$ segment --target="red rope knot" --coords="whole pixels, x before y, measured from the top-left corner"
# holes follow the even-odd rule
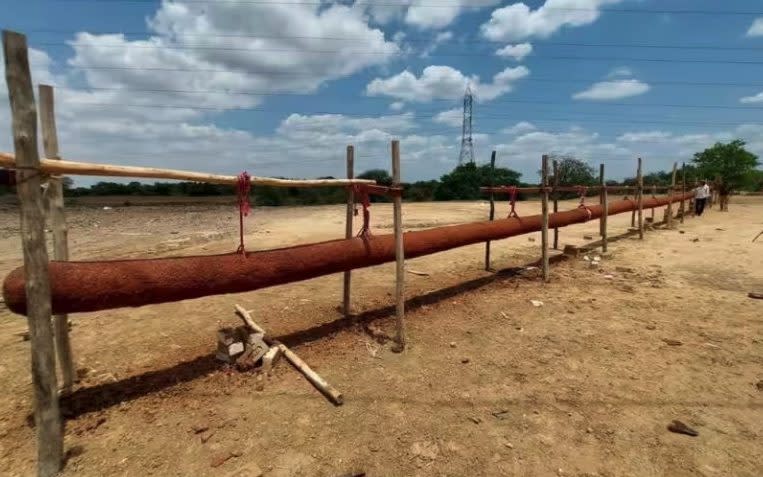
[[[507,218],[511,218],[514,217],[520,219],[515,209],[517,194],[517,186],[509,186],[508,189],[510,204],[510,211]]]
[[[244,235],[244,225],[243,218],[251,213],[251,208],[249,200],[249,196],[251,188],[251,176],[245,171],[238,176],[237,185],[237,201],[239,209],[240,243],[236,253],[245,254]]]
[[[587,186],[576,186],[577,190],[580,195],[580,202],[578,208],[582,208],[586,211],[587,215],[586,221],[591,220],[592,218],[592,212],[589,207],[585,204],[585,200],[588,188]]]
[[[356,201],[361,203],[363,210],[363,225],[358,234],[356,235],[359,237],[367,237],[371,235],[370,228],[370,213],[369,208],[371,204],[370,199],[370,195],[367,187],[363,184],[353,184],[353,193]],[[354,213],[357,215],[357,208]]]

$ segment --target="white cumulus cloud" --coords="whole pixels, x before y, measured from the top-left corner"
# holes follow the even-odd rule
[[[509,57],[514,59],[520,61],[527,56],[533,51],[533,46],[529,43],[522,43],[518,44],[510,44],[496,51],[496,55],[503,57]]]
[[[623,0],[546,0],[544,4],[537,9],[533,10],[524,3],[520,2],[502,7],[493,11],[490,20],[481,26],[481,32],[486,38],[496,41],[515,41],[533,37],[546,38],[565,26],[576,27],[591,24],[601,16],[600,6],[617,3]]]
[[[463,118],[463,110],[460,108],[454,108],[449,110],[443,111],[434,116],[433,121],[437,123],[445,124],[449,126],[456,127],[462,126]]]
[[[405,16],[405,22],[410,25],[423,29],[433,29],[445,27],[449,25],[464,11],[470,9],[478,9],[498,4],[502,0],[450,0],[447,2],[442,2],[438,0],[411,0]]]
[[[520,121],[514,125],[503,130],[502,132],[509,135],[517,135],[527,133],[533,131],[537,129],[535,125],[529,122],[525,121]]]
[[[636,79],[619,79],[617,80],[610,80],[594,83],[592,86],[585,90],[574,94],[572,98],[580,100],[591,100],[600,101],[615,100],[644,94],[650,90],[649,85]]]
[[[762,92],[752,96],[743,97],[740,100],[741,103],[749,104],[754,103],[763,103],[763,92]]]
[[[434,99],[456,99],[463,96],[466,85],[470,84],[475,96],[478,101],[489,101],[511,91],[516,81],[529,75],[529,70],[523,66],[507,68],[495,75],[491,83],[482,83],[478,76],[467,77],[460,71],[449,66],[437,66],[433,65],[425,68],[419,77],[407,70],[386,79],[376,78],[369,83],[366,88],[366,93],[371,96],[389,96],[401,100],[413,102],[428,102]]]
[[[749,28],[747,32],[747,36],[754,37],[763,36],[763,16],[755,19]]]

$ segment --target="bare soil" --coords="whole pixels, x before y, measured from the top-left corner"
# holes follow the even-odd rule
[[[641,241],[630,230],[630,213],[610,218],[610,253],[602,255],[596,247],[598,221],[560,229],[560,243],[590,247],[585,256],[554,261],[551,284],[543,285],[531,265],[539,257],[539,233],[493,243],[493,272],[484,272],[484,245],[471,246],[410,261],[406,277],[408,350],[399,355],[370,335],[367,327],[394,332],[394,264],[353,271],[354,322],[341,319],[341,275],[242,294],[72,316],[72,340],[82,380],[67,405],[66,446],[69,457],[63,475],[336,476],[364,472],[369,476],[495,476],[763,476],[763,301],[747,297],[750,291],[763,292],[763,240],[751,241],[763,228],[763,197],[733,198],[728,214],[713,209],[670,230],[658,226]],[[219,253],[237,248],[236,208],[220,205],[148,207],[69,208],[70,246],[72,260]],[[31,382],[25,320],[0,307],[0,475],[34,475],[36,438],[30,422]],[[283,361],[269,377],[225,367],[214,360],[217,328],[238,324],[232,309],[236,302],[252,310],[256,320],[296,352],[345,395],[345,405],[334,407]],[[247,249],[262,249],[341,237],[344,229],[344,206],[257,209],[247,223]],[[407,230],[486,219],[486,202],[404,204],[404,219]],[[17,210],[9,206],[0,209],[0,277],[21,264]],[[371,208],[374,234],[391,232],[391,207],[376,204]],[[673,433],[666,427],[677,419],[700,433],[695,437]],[[519,214],[539,213],[539,203],[520,202]],[[508,213],[506,204],[499,204],[499,217]],[[601,257],[599,267],[589,265],[594,257]]]

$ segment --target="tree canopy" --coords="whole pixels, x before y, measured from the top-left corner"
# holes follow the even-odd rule
[[[485,197],[480,192],[480,188],[491,184],[498,185],[519,185],[520,173],[510,169],[497,167],[493,170],[489,164],[479,166],[471,162],[457,166],[451,173],[442,176],[435,190],[434,200],[476,200]]]
[[[745,149],[746,144],[743,140],[737,139],[727,143],[719,142],[701,152],[695,153],[693,161],[696,165],[699,173],[708,180],[712,181],[718,176],[721,180],[719,187],[721,194],[727,194],[753,185],[756,177],[756,167],[760,164],[758,157]]]

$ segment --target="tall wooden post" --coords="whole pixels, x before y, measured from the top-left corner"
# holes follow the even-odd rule
[[[491,271],[491,242],[487,241],[485,245],[485,271]],[[489,181],[489,187],[494,187],[495,164],[496,158],[496,151],[493,149],[491,156],[491,160],[490,164],[491,170]],[[491,190],[489,197],[490,203],[489,220],[493,221],[495,217],[495,203],[493,190]]]
[[[17,190],[20,204],[21,222],[21,234],[24,260],[28,323],[30,337],[32,382],[34,391],[34,410],[37,438],[37,476],[47,477],[56,475],[63,465],[63,431],[59,405],[54,353],[54,344],[51,326],[51,303],[43,209],[40,184],[39,157],[37,142],[37,115],[29,65],[26,37],[16,32],[3,31],[3,42],[6,78],[11,108],[13,137],[16,162]]]
[[[672,172],[671,187],[669,195],[669,202],[667,208],[667,228],[673,228],[674,224],[673,210],[674,190],[675,190],[676,182],[677,163],[674,161]]]
[[[682,179],[682,184],[681,188],[682,192],[680,206],[680,223],[683,224],[684,222],[684,217],[686,214],[685,202],[686,190],[686,173],[685,162],[683,162],[681,171]]]
[[[353,237],[354,196],[352,185],[347,190],[346,223],[345,237],[349,239]],[[343,311],[345,318],[349,318],[351,314],[351,271],[344,272],[343,291]],[[346,167],[347,179],[354,179],[354,146],[348,145],[346,149]]]
[[[637,171],[637,192],[638,214],[638,227],[639,239],[643,239],[644,235],[643,207],[643,179],[642,160],[639,156],[638,160]]]
[[[600,177],[602,212],[603,211],[600,221],[600,232],[602,240],[602,251],[607,253],[608,247],[607,239],[608,203],[608,192],[606,187],[605,174],[605,165],[600,163]]]
[[[654,226],[655,214],[655,207],[651,208],[651,220],[652,226]],[[652,195],[653,197],[656,196],[657,190],[656,185],[652,185]]]
[[[404,250],[402,216],[402,199],[401,195],[395,195],[393,200],[394,218],[394,228],[396,259],[396,330],[397,334],[396,339],[396,345],[391,349],[395,352],[401,352],[405,349],[406,343],[406,335],[404,317],[405,312],[404,281],[405,276],[404,263]],[[393,187],[400,187],[401,183],[400,158],[399,140],[393,140],[391,146]]]
[[[542,266],[543,282],[549,282],[549,260],[548,237],[549,214],[548,205],[549,200],[548,185],[548,156],[543,154],[542,159],[542,171],[541,169],[542,179],[541,183],[543,189],[541,194],[542,200],[542,234],[541,238],[542,254]]]
[[[556,213],[558,212],[558,193],[556,189],[559,185],[559,165],[557,160],[553,160],[552,164],[554,179],[553,184],[554,188],[553,197],[553,212]],[[556,251],[559,247],[558,245],[559,237],[559,229],[560,228],[556,227],[552,230],[554,231],[553,240],[553,247]]]
[[[63,186],[62,176],[51,176],[49,180],[48,199],[50,203],[49,210],[52,226],[53,236],[54,260],[63,261],[69,261],[68,244],[68,231],[64,209]],[[47,85],[39,85],[39,104],[40,122],[43,141],[44,153],[47,159],[60,160],[55,117],[54,92],[52,87]],[[69,328],[68,315],[54,315],[54,331],[57,355],[63,383],[62,390],[63,395],[71,393],[75,378],[74,364],[69,334]]]

